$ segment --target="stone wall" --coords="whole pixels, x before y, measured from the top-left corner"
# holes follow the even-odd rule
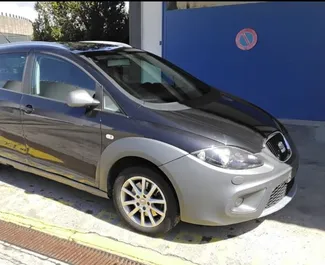
[[[0,33],[5,34],[10,34],[28,36],[32,36],[33,32],[32,22],[29,20],[25,18],[18,16],[1,12],[0,13]]]

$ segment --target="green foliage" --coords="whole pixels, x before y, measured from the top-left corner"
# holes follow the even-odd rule
[[[39,1],[35,3],[35,8],[38,13],[38,17],[33,24],[34,32],[34,40],[51,41],[70,41],[93,40],[106,40],[128,42],[129,28],[129,22],[128,15],[125,10],[125,5],[124,1],[108,1],[94,2],[82,1],[84,2],[68,1],[44,2]]]

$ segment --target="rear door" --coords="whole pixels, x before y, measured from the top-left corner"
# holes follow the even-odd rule
[[[84,89],[94,97],[97,98],[100,93],[100,87],[90,74],[72,60],[58,55],[53,54],[36,52],[34,55],[31,79],[29,80],[30,88],[23,97],[21,102],[23,111],[22,113],[23,127],[25,135],[28,152],[28,159],[31,166],[81,182],[94,186],[97,185],[95,178],[96,169],[101,153],[100,109],[94,109],[90,111],[86,108],[82,107],[69,107],[66,103],[66,98],[69,92],[78,89]]]
[[[1,53],[0,56],[0,160],[1,157],[15,161],[15,162],[26,163],[26,149],[22,127],[21,120],[20,102],[22,98],[24,72],[26,67],[27,57],[27,52],[13,52],[11,53]]]

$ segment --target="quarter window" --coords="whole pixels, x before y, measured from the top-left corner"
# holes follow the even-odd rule
[[[95,81],[84,72],[80,68],[73,64],[65,60],[53,56],[45,55],[37,55],[35,63],[32,87],[32,94],[35,95],[51,99],[65,102],[68,95],[71,92],[78,89],[84,89],[93,97],[95,93],[96,87]]]
[[[104,109],[109,111],[112,112],[120,113],[121,112],[119,108],[108,94],[104,92],[103,97],[103,107]]]
[[[23,74],[26,61],[26,54],[19,53],[15,53],[13,54],[1,54],[0,57],[0,88],[21,92],[22,90],[22,86]]]

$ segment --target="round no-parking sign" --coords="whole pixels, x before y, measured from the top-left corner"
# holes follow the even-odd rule
[[[253,48],[256,45],[257,41],[257,34],[254,29],[249,28],[245,28],[238,32],[238,33],[235,40],[236,42],[237,47],[242,50],[249,50]]]

